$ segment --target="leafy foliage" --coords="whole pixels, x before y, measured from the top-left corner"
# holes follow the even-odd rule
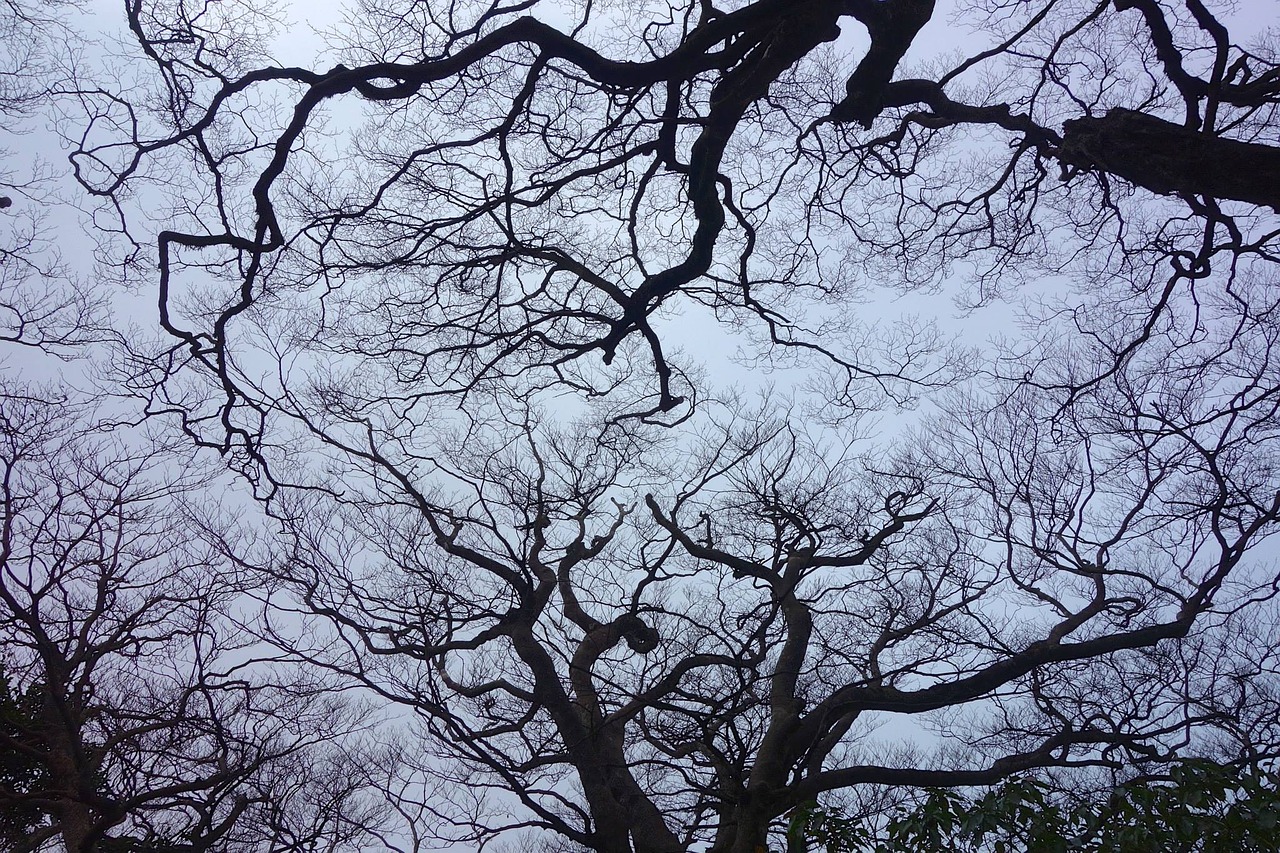
[[[10,850],[33,832],[44,820],[43,812],[37,805],[21,802],[21,797],[46,786],[49,780],[47,767],[38,754],[38,745],[31,739],[31,732],[40,724],[41,686],[33,683],[24,689],[16,690],[11,678],[0,662],[0,790],[14,794],[4,809],[0,809],[0,845]]]
[[[1011,853],[1022,850],[1040,853],[1164,853],[1168,851],[1272,851],[1280,849],[1280,773],[1256,767],[1243,770],[1204,760],[1186,760],[1173,767],[1166,776],[1137,779],[1113,788],[1104,798],[1072,797],[1047,783],[1031,778],[1012,778],[978,796],[968,796],[954,789],[931,788],[919,804],[898,810],[882,826],[810,803],[793,813],[788,833],[794,847],[818,846],[830,853]]]

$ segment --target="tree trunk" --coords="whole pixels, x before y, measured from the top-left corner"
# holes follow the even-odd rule
[[[1101,117],[1088,117],[1066,121],[1058,157],[1061,162],[1081,169],[1105,171],[1159,194],[1188,194],[1243,201],[1280,210],[1280,148],[1234,140],[1187,128],[1140,112],[1116,108]]]

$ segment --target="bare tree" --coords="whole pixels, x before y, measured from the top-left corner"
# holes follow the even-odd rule
[[[394,755],[375,748],[364,730],[374,727],[366,706],[340,695],[321,675],[274,661],[237,617],[244,603],[243,580],[218,553],[229,537],[241,542],[261,533],[222,506],[214,491],[220,472],[159,438],[156,423],[130,424],[137,414],[121,404],[117,374],[101,365],[126,354],[125,318],[110,317],[107,288],[82,280],[82,250],[104,235],[77,233],[74,208],[58,195],[59,174],[20,139],[35,125],[57,120],[53,93],[72,72],[61,62],[87,45],[62,18],[70,2],[0,3],[0,136],[17,150],[0,150],[0,473],[0,848],[8,853],[65,850],[69,853],[368,850],[385,848],[386,811],[380,798],[367,796],[369,778],[394,767]],[[38,382],[59,373],[66,382]]]
[[[95,428],[82,401],[9,382],[0,395],[0,667],[0,749],[6,770],[0,778],[0,802],[7,851],[49,850],[57,840],[69,851],[275,851],[369,849],[376,816],[350,767],[360,747],[342,738],[357,728],[360,709],[332,694],[324,682],[277,665],[266,671],[252,636],[237,627],[234,617],[238,581],[199,533],[217,524],[220,511],[195,468],[183,469],[181,457],[126,431]]]
[[[548,424],[528,410],[495,408],[428,456],[415,451],[415,426],[327,421],[315,447],[295,435],[290,446],[317,459],[333,448],[323,474],[279,486],[270,504],[298,544],[257,569],[285,585],[278,594],[330,620],[334,636],[302,646],[280,629],[275,640],[417,712],[443,784],[432,807],[442,818],[433,831],[473,844],[519,828],[549,831],[590,850],[755,852],[780,836],[787,814],[806,803],[874,789],[991,784],[1014,773],[1055,768],[1103,768],[1121,777],[1186,754],[1254,764],[1277,755],[1276,655],[1274,570],[1251,555],[1280,515],[1271,461],[1276,435],[1270,414],[1174,415],[1165,398],[1142,412],[1150,426],[1124,425],[1141,398],[1088,396],[1062,418],[1056,396],[1029,389],[999,404],[962,397],[922,445],[885,454],[854,434],[818,436],[763,408],[719,409],[695,445],[679,446],[659,430],[611,418],[570,428]],[[910,752],[875,734],[892,720],[918,720],[933,740]],[[483,790],[497,791],[485,811],[474,799]]]
[[[1278,80],[1276,54],[1263,33],[1245,47],[1202,1],[979,3],[958,7],[956,27],[976,30],[972,53],[925,61],[924,28],[944,26],[932,0],[749,3],[725,10],[708,3],[566,10],[563,29],[528,14],[530,4],[456,3],[426,6],[367,0],[351,13],[338,64],[326,72],[262,65],[263,32],[272,22],[250,8],[128,3],[129,23],[158,74],[150,101],[82,91],[95,123],[72,158],[88,187],[109,200],[132,184],[183,178],[173,215],[159,224],[161,323],[221,378],[227,413],[256,406],[237,365],[256,312],[327,310],[316,346],[354,358],[394,358],[421,394],[460,394],[490,382],[608,388],[617,358],[646,361],[653,389],[637,411],[651,415],[677,409],[691,392],[660,339],[665,310],[700,304],[749,329],[774,353],[823,350],[844,375],[843,397],[860,397],[878,387],[898,400],[949,377],[920,332],[878,333],[841,308],[876,280],[907,289],[933,289],[954,273],[966,278],[966,299],[978,305],[1036,275],[1070,276],[1131,322],[1113,345],[1115,363],[1140,346],[1180,300],[1268,276],[1276,237]],[[341,115],[357,103],[368,126],[344,135]],[[154,242],[136,220],[134,259]],[[209,292],[207,272],[225,283]]]
[[[1118,773],[1190,752],[1249,762],[1276,754],[1275,635],[1257,627],[1278,586],[1258,549],[1280,514],[1275,447],[1280,61],[1264,33],[1233,37],[1229,17],[1197,0],[982,2],[956,7],[953,26],[977,31],[959,54],[929,56],[927,37],[943,15],[930,0],[580,5],[364,2],[355,7],[328,71],[274,66],[264,54],[270,19],[247,4],[126,4],[129,25],[153,74],[145,97],[82,85],[73,92],[92,116],[72,163],[130,239],[120,270],[153,283],[171,348],[138,364],[138,388],[246,476],[295,544],[288,554],[225,549],[261,578],[269,605],[324,616],[334,633],[321,639],[275,624],[271,640],[416,712],[447,788],[429,804],[440,834],[476,843],[525,828],[605,853],[758,853],[800,804],[875,789],[990,783],[1028,769],[1101,767]],[[666,325],[680,311],[702,311],[741,331],[765,365],[796,362],[829,378],[828,393],[786,414],[722,404]],[[947,351],[935,326],[860,319],[868,293],[949,291],[971,309],[1043,281],[1007,342],[985,354]],[[892,718],[929,721],[939,747],[886,752],[868,732]],[[928,409],[896,438],[871,436],[868,412],[920,401]],[[171,194],[164,210],[129,211],[138,187]]]
[[[56,196],[56,170],[41,159],[24,138],[35,126],[50,118],[51,93],[63,76],[58,62],[78,41],[62,17],[73,3],[55,2],[7,2],[0,5],[0,343],[32,347],[32,359],[37,349],[64,358],[83,353],[85,345],[109,338],[103,294],[95,294],[64,261],[68,222],[63,220],[70,208]]]

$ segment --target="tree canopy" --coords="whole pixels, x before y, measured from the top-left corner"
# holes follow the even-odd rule
[[[247,694],[255,700],[341,691],[379,702],[397,733],[396,760],[362,778],[402,821],[396,832],[371,819],[316,834],[332,847],[547,845],[609,853],[754,853],[800,843],[788,828],[805,808],[878,821],[921,789],[995,785],[1031,772],[1062,786],[1103,774],[1115,790],[1197,758],[1265,773],[1280,751],[1278,574],[1269,540],[1280,517],[1280,115],[1280,45],[1257,9],[1191,0],[757,0],[739,3],[355,0],[308,61],[276,61],[302,49],[277,8],[247,0],[125,0],[121,41],[71,58],[38,99],[52,106],[98,243],[96,281],[155,301],[150,327],[104,326],[84,288],[44,292],[67,320],[24,326],[13,342],[55,354],[93,345],[110,360],[99,381],[152,428],[218,458],[252,491],[257,521],[218,525],[182,510],[202,559],[230,579],[226,629],[290,673],[316,673],[325,690],[280,682]],[[45,617],[19,596],[3,613],[24,631]],[[737,367],[707,359],[711,339],[729,341]],[[269,834],[247,846],[310,849]],[[213,689],[196,667],[178,692]],[[17,690],[54,683],[36,667]],[[166,597],[161,622],[185,622]]]

